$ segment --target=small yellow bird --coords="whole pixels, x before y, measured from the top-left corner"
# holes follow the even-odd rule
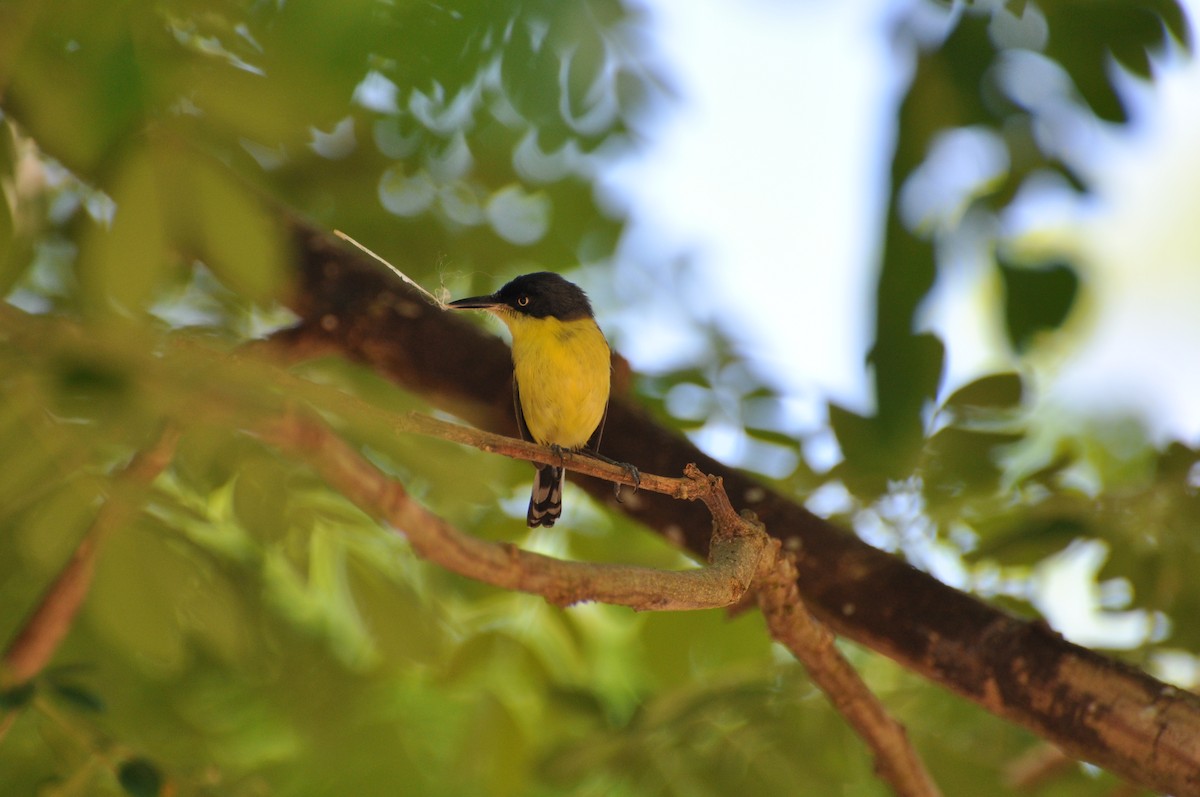
[[[597,325],[588,298],[581,288],[553,272],[538,272],[516,277],[492,295],[466,298],[448,304],[453,309],[484,309],[501,319],[511,332],[516,417],[522,438],[553,448],[575,451],[586,448],[599,459],[598,447],[610,395],[611,355],[605,337]],[[536,464],[537,471],[527,514],[529,527],[552,526],[561,514],[564,467]]]

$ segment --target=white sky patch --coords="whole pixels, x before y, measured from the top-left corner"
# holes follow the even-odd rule
[[[659,119],[650,146],[622,163],[603,181],[629,204],[636,240],[667,258],[690,255],[707,283],[697,294],[786,389],[869,410],[870,396],[863,360],[872,332],[873,283],[892,125],[895,65],[884,34],[890,0],[850,4],[657,0],[648,3],[653,39],[681,101]],[[1200,370],[1186,362],[1186,353],[1200,350],[1200,136],[1200,68],[1177,57],[1162,65],[1155,85],[1132,85],[1135,123],[1090,137],[1098,198],[1089,205],[1048,194],[1010,218],[1035,231],[1026,241],[1077,253],[1085,272],[1085,318],[1095,322],[1039,362],[1052,377],[1045,395],[1055,403],[1088,408],[1118,404],[1144,415],[1158,439],[1200,440]],[[948,377],[954,385],[1006,364],[1000,317],[993,308],[999,284],[984,255],[963,275],[945,275],[931,304],[931,324],[949,342]],[[637,367],[653,370],[654,346],[639,345]]]
[[[354,91],[352,100],[364,108],[384,114],[396,114],[399,109],[398,100],[398,87],[392,80],[376,70],[370,70]]]
[[[1138,88],[1135,124],[1102,140],[1100,156],[1105,168],[1096,175],[1097,201],[1085,210],[1077,236],[1079,251],[1088,268],[1091,318],[1095,321],[1084,343],[1061,364],[1053,385],[1053,400],[1068,406],[1095,407],[1097,402],[1125,404],[1139,412],[1156,438],[1200,442],[1200,370],[1195,365],[1200,346],[1200,148],[1200,63],[1174,60],[1154,85]]]
[[[1102,646],[1117,649],[1132,649],[1150,640],[1160,639],[1166,633],[1165,618],[1145,611],[1127,610],[1134,598],[1129,583],[1119,578],[1100,583],[1097,577],[1110,552],[1106,544],[1095,540],[1077,542],[1040,564],[1035,573],[1033,602],[1053,628],[1063,633],[1069,640],[1085,646]]]
[[[885,138],[890,135],[889,76],[896,71],[886,47],[883,13],[890,0],[846,4],[661,0],[650,4],[653,37],[682,100],[653,131],[651,147],[622,163],[605,181],[629,199],[635,226],[649,228],[665,256],[691,251],[707,281],[712,310],[743,336],[742,344],[775,373],[782,387],[801,390],[812,387],[854,406],[865,406],[868,387],[862,365],[870,334],[871,281],[882,205],[880,174],[886,174]]]

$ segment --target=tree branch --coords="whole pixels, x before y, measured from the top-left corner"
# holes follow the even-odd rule
[[[413,500],[401,484],[390,478],[322,424],[295,410],[254,430],[264,441],[307,462],[324,480],[362,510],[401,531],[420,557],[461,575],[502,588],[539,594],[558,606],[586,601],[598,601],[643,610],[684,610],[723,607],[737,602],[751,585],[767,538],[762,532],[746,533],[741,525],[729,526],[714,520],[709,567],[675,572],[634,566],[561,561],[505,544],[492,543],[463,533]],[[435,421],[417,416],[417,424],[436,436],[434,428],[453,433],[462,440],[474,437],[485,438],[471,442],[484,450],[519,449],[526,458],[558,458],[547,449]],[[647,478],[647,483],[681,496],[716,502],[721,489],[719,480],[709,479],[693,467],[685,479]],[[578,457],[572,466],[600,473],[612,468],[627,478],[619,466]]]
[[[97,514],[71,556],[41,598],[8,646],[0,663],[0,686],[6,688],[32,680],[45,668],[68,632],[90,588],[99,548],[110,533],[126,523],[140,505],[127,494],[131,491],[140,492],[164,470],[173,456],[179,434],[168,427],[151,446],[136,453],[114,481],[114,490]]]
[[[797,587],[812,612],[834,630],[1053,742],[1071,756],[1091,762],[1159,792],[1200,797],[1200,699],[1126,665],[1066,641],[1042,624],[1022,621],[946,585],[807,511],[803,506],[707,456],[618,396],[612,402],[605,432],[605,453],[654,473],[679,472],[687,462],[721,477],[732,500],[755,511],[786,550],[799,550]],[[511,362],[507,347],[460,317],[437,311],[365,258],[309,224],[293,220],[301,282],[290,303],[301,324],[275,339],[284,356],[299,358],[334,352],[362,363],[478,427],[509,434],[516,432],[511,400]],[[709,547],[708,520],[695,504],[666,500],[641,490],[616,507],[702,557]],[[612,501],[609,485],[581,479],[581,486],[602,500]]]
[[[798,578],[794,555],[783,553],[779,540],[772,539],[757,592],[758,601],[773,637],[788,648],[803,664],[813,680],[874,753],[877,773],[897,794],[907,797],[935,797],[941,793],[907,738],[905,728],[888,714],[882,704],[836,647],[834,634],[828,627],[811,615],[800,596],[797,586]]]

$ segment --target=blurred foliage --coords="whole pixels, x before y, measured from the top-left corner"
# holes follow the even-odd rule
[[[414,398],[347,364],[322,360],[299,369],[307,388],[270,383],[256,365],[227,352],[288,320],[277,299],[289,290],[290,258],[276,206],[349,231],[421,281],[491,287],[517,271],[582,263],[607,268],[624,223],[596,201],[595,174],[630,142],[639,115],[667,96],[632,7],[615,0],[472,3],[138,0],[109,5],[3,0],[0,10],[0,281],[7,298],[0,323],[0,635],[9,640],[106,501],[128,501],[141,511],[105,545],[88,602],[51,669],[0,694],[0,783],[5,793],[52,795],[444,795],[885,793],[860,746],[793,664],[770,645],[756,615],[646,615],[588,605],[564,611],[447,575],[416,560],[403,543],[302,469],[238,430],[298,397],[321,409],[339,430],[443,517],[483,536],[592,560],[682,566],[677,551],[573,495],[563,529],[531,535],[520,526],[529,468],[435,442],[397,438],[375,419],[342,411],[346,392],[393,413],[419,406]],[[663,422],[694,433],[738,440],[735,460],[798,496],[840,485],[846,495],[830,513],[926,566],[953,547],[961,585],[1028,608],[1030,568],[1077,537],[1103,540],[1113,553],[1101,575],[1130,583],[1140,609],[1186,619],[1197,607],[1197,451],[1178,445],[1157,452],[1138,427],[1034,424],[1027,378],[1006,370],[952,390],[942,383],[944,344],[916,324],[947,238],[1002,210],[1029,177],[1051,170],[1085,192],[1087,181],[1046,119],[1064,109],[1118,122],[1126,118],[1108,60],[1148,77],[1147,52],[1188,35],[1179,6],[1170,0],[924,3],[901,38],[912,46],[916,68],[899,113],[886,246],[878,286],[874,416],[831,407],[830,425],[845,460],[830,473],[811,470],[778,393],[713,324],[696,361],[638,381],[639,394]],[[913,679],[877,656],[847,650],[906,724],[948,794],[1008,795],[1001,773],[1034,739]],[[1069,320],[1083,285],[1070,262],[1018,262],[995,245],[1012,348],[1032,349]],[[170,468],[141,494],[118,484],[118,470],[170,421],[183,433]],[[964,191],[938,181],[937,156],[950,140],[984,146],[1000,165]],[[1106,777],[1074,769],[1041,793],[1094,796],[1113,788]],[[1195,648],[1197,629],[1179,621],[1160,644]],[[1052,75],[1060,91],[1030,92]]]

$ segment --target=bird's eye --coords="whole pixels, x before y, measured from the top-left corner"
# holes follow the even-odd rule
[[[523,295],[518,298],[517,303],[520,307],[524,307],[528,305],[530,300],[527,295]]]

